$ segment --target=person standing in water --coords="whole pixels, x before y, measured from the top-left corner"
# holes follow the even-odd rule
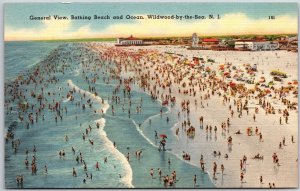
[[[96,166],[96,170],[99,171],[100,170],[99,166],[99,162],[97,160]]]
[[[162,172],[160,168],[158,168],[158,172],[160,179],[162,175]]]
[[[73,177],[77,177],[77,176],[74,166],[73,168],[73,174],[72,172],[73,176]]]
[[[45,172],[45,174],[48,174],[48,169],[46,165],[44,166]]]
[[[153,180],[154,176],[153,178],[154,173],[153,168],[151,168],[150,171],[150,175]]]
[[[203,172],[205,168],[204,165],[205,163],[203,159],[203,156],[201,156],[200,162],[200,166],[202,170]]]

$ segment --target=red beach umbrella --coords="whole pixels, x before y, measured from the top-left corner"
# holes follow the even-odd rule
[[[235,83],[231,82],[230,81],[230,85],[229,83],[230,87],[235,87],[237,85]]]
[[[167,138],[167,135],[165,134],[160,134],[159,137],[163,138]]]

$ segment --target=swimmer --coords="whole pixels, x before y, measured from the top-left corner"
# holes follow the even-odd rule
[[[150,170],[150,175],[152,178],[153,179],[154,172],[152,167]]]

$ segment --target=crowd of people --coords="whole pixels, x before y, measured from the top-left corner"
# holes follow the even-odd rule
[[[298,110],[293,101],[288,100],[286,89],[275,87],[268,89],[270,93],[266,94],[263,88],[256,86],[252,87],[232,85],[233,82],[226,79],[204,65],[197,67],[188,66],[185,59],[176,59],[169,63],[169,56],[152,50],[137,50],[97,44],[86,43],[79,49],[82,53],[77,55],[79,59],[85,57],[86,61],[80,63],[81,69],[81,76],[88,85],[90,94],[95,96],[99,94],[96,87],[96,83],[101,77],[104,83],[109,83],[113,80],[118,80],[119,84],[115,86],[111,96],[106,100],[112,103],[110,111],[112,116],[117,115],[116,107],[121,106],[123,113],[127,113],[127,117],[131,118],[133,113],[139,114],[143,112],[142,98],[136,108],[132,108],[131,90],[133,85],[137,85],[151,96],[152,100],[161,100],[162,106],[170,106],[178,111],[178,119],[181,129],[176,127],[176,136],[194,139],[199,131],[209,137],[214,133],[216,142],[219,132],[225,139],[229,153],[225,153],[223,158],[228,159],[238,136],[243,136],[243,132],[250,138],[255,135],[259,137],[259,141],[263,144],[263,136],[257,125],[253,131],[252,127],[264,111],[266,117],[274,118],[278,116],[279,125],[283,125],[283,118],[287,125],[289,122],[290,113]],[[24,74],[13,82],[5,85],[5,99],[6,113],[12,111],[11,103],[17,103],[20,111],[18,117],[28,130],[32,125],[37,124],[41,121],[50,120],[45,117],[44,112],[52,111],[54,123],[62,121],[69,110],[67,106],[62,106],[62,96],[66,96],[78,110],[84,111],[89,108],[97,115],[105,116],[105,111],[94,106],[90,96],[82,92],[68,83],[68,95],[63,95],[63,87],[58,87],[58,92],[51,92],[47,90],[48,85],[54,86],[61,80],[55,75],[74,70],[75,66],[68,64],[72,59],[69,52],[64,52],[58,48],[30,73]],[[210,108],[211,100],[219,99],[227,109],[222,120],[221,124],[212,123],[204,113],[196,116],[196,120],[193,119],[196,110]],[[72,151],[76,159],[75,164],[81,164],[86,175],[83,180],[84,185],[88,179],[92,180],[92,172],[85,161],[83,152],[77,151],[72,147]],[[176,170],[172,171],[171,175],[163,176],[160,167],[152,167],[149,176],[154,177],[154,169],[158,169],[159,178],[163,180],[164,185],[173,186],[176,182]],[[245,129],[239,128],[234,134],[230,133],[233,121],[247,116],[252,116],[252,123]],[[212,178],[217,182],[218,164],[212,161],[212,170],[208,169],[205,164],[203,155],[201,155],[199,170],[213,172]],[[240,180],[243,184],[247,178],[246,173],[247,158],[245,154],[240,161]],[[94,139],[88,138],[93,128],[90,124],[87,128],[83,126],[82,141],[88,140],[90,145],[94,146]],[[36,174],[38,168],[36,157],[37,149],[34,145],[31,166],[32,174]],[[155,132],[155,138],[159,140],[159,150],[165,152],[167,143],[166,139],[158,137],[158,132]],[[272,96],[282,103],[285,109],[275,109],[268,94]],[[13,152],[18,153],[19,139],[13,139],[12,144]],[[183,159],[189,161],[194,158],[192,153],[184,152]],[[272,157],[275,164],[279,166],[279,158],[275,152]],[[63,159],[68,152],[61,149],[58,156]],[[219,170],[223,178],[225,167],[221,162]],[[280,142],[279,150],[286,146],[284,137]],[[23,184],[23,176],[17,176],[17,184]],[[139,150],[134,153],[140,160],[143,152]],[[71,174],[75,177],[79,177],[75,167],[74,167]],[[250,101],[258,103],[254,109],[249,106]],[[213,151],[214,157],[222,156],[220,151]],[[133,72],[134,76],[124,77],[123,73]],[[98,161],[95,166],[96,171],[100,171],[100,164]],[[28,166],[28,151],[26,151],[25,165]],[[192,176],[195,187],[197,180],[197,175]],[[126,153],[125,158],[130,162],[130,153]],[[45,166],[45,173],[49,173],[46,164],[38,164]],[[64,142],[68,142],[70,138],[66,134]],[[75,96],[79,96],[80,101],[73,100]],[[110,74],[106,77],[101,75],[105,72]],[[253,158],[263,159],[259,154]],[[33,89],[26,89],[26,86],[36,87]],[[295,135],[291,135],[293,144]],[[94,51],[99,54],[89,54]],[[269,185],[275,188],[275,183]],[[104,163],[109,162],[105,157]],[[123,91],[122,97],[118,93]],[[169,116],[165,119],[169,123]],[[99,129],[99,124],[94,125]],[[227,169],[228,174],[232,169]],[[259,180],[262,184],[262,176]],[[159,113],[163,114],[162,108]],[[105,100],[101,99],[103,105]]]

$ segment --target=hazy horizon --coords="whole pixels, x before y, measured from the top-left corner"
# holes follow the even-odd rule
[[[142,38],[147,37],[163,37],[176,36],[180,37],[189,36],[195,32],[200,36],[248,35],[249,34],[265,35],[278,34],[298,34],[298,11],[295,3],[157,3],[130,3],[73,3],[69,4],[53,3],[6,3],[4,9],[4,41],[50,40],[101,38],[111,38],[126,37],[131,35]],[[163,16],[174,15],[196,15],[208,17],[209,15],[213,15],[215,19],[148,19],[148,15],[159,15]],[[83,19],[79,20],[71,19],[71,15],[85,17],[91,16],[91,20]],[[30,20],[30,16],[37,17],[50,17],[50,20]],[[135,16],[143,16],[145,19],[125,19],[126,15]],[[55,20],[53,15],[66,16],[68,20]],[[109,15],[110,19],[93,19],[94,15],[103,16]],[[120,16],[123,15],[124,19],[112,19],[113,16]],[[269,19],[270,16],[275,16],[275,19]],[[219,15],[220,19],[215,18]]]

